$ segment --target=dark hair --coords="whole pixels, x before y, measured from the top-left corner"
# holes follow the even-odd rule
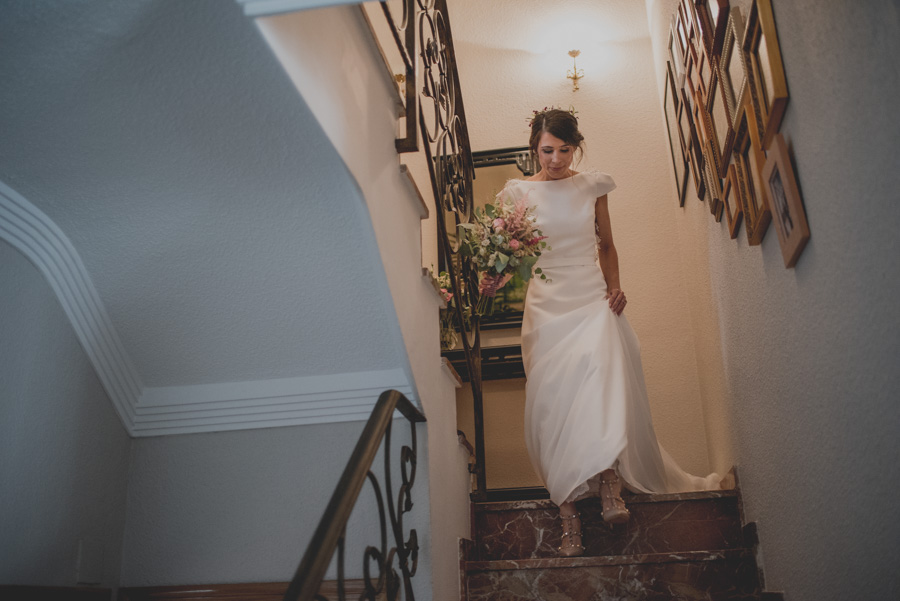
[[[529,143],[531,151],[536,154],[538,145],[542,134],[548,132],[567,144],[573,146],[583,154],[584,148],[584,136],[579,132],[577,119],[571,112],[558,109],[550,109],[536,114],[532,122],[532,128]]]

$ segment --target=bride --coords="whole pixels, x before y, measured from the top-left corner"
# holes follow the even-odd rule
[[[525,197],[534,207],[538,225],[552,248],[542,254],[537,264],[548,279],[532,278],[526,296],[522,332],[522,350],[526,379],[525,438],[531,462],[549,490],[552,501],[558,505],[563,523],[561,556],[582,555],[581,524],[574,502],[589,496],[601,496],[604,521],[615,524],[627,522],[631,516],[620,495],[623,484],[631,490],[646,493],[681,492],[717,488],[718,474],[702,478],[685,473],[659,445],[653,429],[641,363],[639,342],[623,313],[628,300],[620,285],[619,264],[608,211],[608,194],[616,187],[610,175],[592,170],[577,172],[572,169],[575,154],[583,152],[584,139],[573,114],[555,108],[536,114],[532,124],[529,146],[538,159],[541,171],[526,180],[510,180],[500,194],[515,200]]]

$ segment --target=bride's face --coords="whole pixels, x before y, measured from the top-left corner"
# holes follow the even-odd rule
[[[547,176],[551,179],[558,179],[569,177],[570,173],[570,167],[573,160],[575,148],[571,145],[556,137],[548,132],[543,132],[537,146],[537,152],[541,169],[546,172]]]

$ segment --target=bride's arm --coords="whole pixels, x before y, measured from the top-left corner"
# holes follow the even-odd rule
[[[626,301],[625,296],[620,287],[618,255],[614,244],[608,207],[608,197],[605,195],[596,199],[595,208],[595,214],[596,230],[599,237],[598,246],[599,262],[606,281],[608,290],[607,297],[612,311],[617,315],[621,314],[625,307]]]

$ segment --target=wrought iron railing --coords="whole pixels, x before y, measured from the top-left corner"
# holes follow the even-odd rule
[[[380,3],[405,66],[405,134],[395,142],[398,152],[419,152],[418,142],[421,137],[430,175],[437,217],[439,263],[449,273],[454,298],[464,301],[455,303],[457,329],[464,334],[461,338],[474,404],[475,428],[475,461],[476,489],[472,496],[477,500],[484,498],[486,492],[480,328],[478,315],[464,316],[464,306],[474,307],[477,302],[478,278],[470,260],[459,255],[455,235],[458,224],[471,221],[473,205],[472,186],[474,168],[446,0],[399,0],[403,10],[392,11],[388,2]]]
[[[380,524],[380,547],[367,546],[363,559],[363,583],[365,590],[360,599],[392,601],[399,599],[401,590],[406,601],[414,601],[411,579],[416,573],[418,558],[418,537],[415,529],[411,529],[406,537],[403,518],[413,507],[412,490],[416,474],[417,451],[416,424],[425,421],[424,417],[406,397],[396,390],[388,390],[381,394],[349,460],[284,597],[285,601],[331,601],[318,593],[331,560],[337,550],[337,593],[339,601],[345,601],[345,536],[348,521],[364,484],[368,480],[373,487],[378,506]],[[402,447],[400,454],[401,483],[394,499],[391,472],[391,434],[394,411],[399,410],[410,424],[411,443]],[[383,491],[371,467],[383,441],[385,491]],[[372,573],[373,562],[378,575]]]

